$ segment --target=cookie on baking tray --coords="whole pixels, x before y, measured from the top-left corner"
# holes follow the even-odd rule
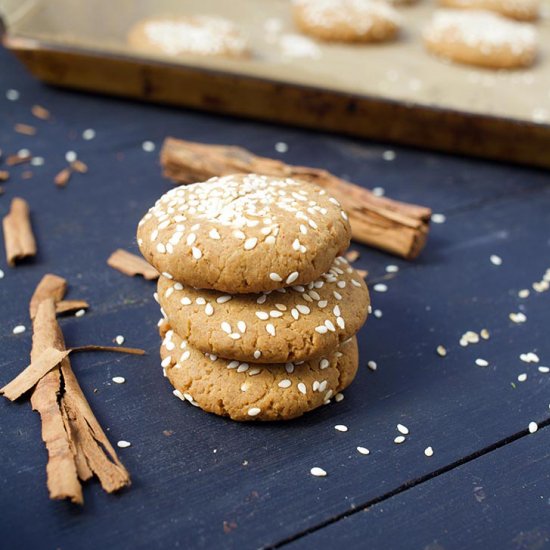
[[[131,47],[144,52],[173,56],[188,54],[208,56],[219,56],[240,58],[248,56],[248,48],[247,41],[234,23],[219,17],[196,15],[198,16],[152,18],[143,20],[132,27],[128,34],[128,42]]]
[[[260,294],[225,294],[215,291],[190,288],[161,276],[158,283],[158,300],[173,329],[199,351],[211,353],[227,358],[258,363],[279,363],[304,360],[325,355],[356,333],[366,320],[369,303],[369,296],[366,284],[344,258],[338,257],[334,261],[329,271],[315,281],[305,285],[298,285]]]
[[[293,0],[293,16],[295,24],[303,33],[322,40],[338,42],[380,42],[393,39],[399,30],[401,19],[397,11],[386,2],[379,0]]]
[[[537,19],[539,15],[540,5],[540,0],[439,0],[440,5],[451,8],[466,9],[487,10],[496,12],[503,16],[522,21],[532,21]]]
[[[348,218],[338,202],[323,189],[313,184],[288,178],[277,178],[253,174],[213,178],[206,182],[176,187],[161,197],[139,223],[137,234],[139,248],[145,259],[166,277],[195,288],[213,289],[229,293],[247,293],[273,290],[278,288],[312,282],[330,269],[335,257],[349,246],[351,232]]]
[[[483,11],[439,10],[434,15],[431,22],[424,33],[424,41],[427,49],[437,55],[461,63],[496,69],[510,69],[530,66],[535,61],[537,50],[537,36],[533,26],[525,23],[520,23],[506,19],[494,13]]]
[[[287,420],[297,417],[326,403],[338,392],[346,388],[354,379],[358,365],[357,338],[350,338],[325,357],[319,358],[301,363],[271,364],[258,365],[222,359],[214,355],[200,352],[166,325],[161,331],[164,335],[161,351],[162,366],[166,375],[174,387],[174,394],[182,400],[186,400],[206,411],[241,421],[256,420]]]

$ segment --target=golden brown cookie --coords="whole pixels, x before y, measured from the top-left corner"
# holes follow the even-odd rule
[[[431,23],[424,33],[424,41],[428,50],[442,57],[461,63],[497,69],[509,69],[530,66],[535,60],[537,49],[537,40],[536,33],[532,25],[510,21],[494,13],[481,11],[439,10],[434,15]]]
[[[261,294],[225,294],[215,291],[200,290],[187,287],[161,276],[158,283],[158,300],[173,329],[200,351],[212,353],[222,357],[260,363],[283,363],[289,361],[300,361],[325,355],[356,333],[366,320],[369,303],[369,294],[364,281],[344,258],[337,257],[329,271],[308,285],[298,285]]]
[[[214,178],[206,182],[177,187],[162,196],[140,222],[137,234],[139,247],[145,259],[166,277],[195,288],[213,289],[230,293],[245,293],[265,291],[315,280],[330,268],[335,257],[349,246],[351,231],[347,216],[338,202],[319,186],[301,181],[250,174]]]
[[[322,40],[341,42],[379,42],[389,40],[395,37],[399,29],[401,20],[399,14],[387,2],[376,0],[293,0],[293,15],[296,26],[304,33]]]
[[[273,364],[258,365],[226,360],[198,351],[168,327],[161,348],[162,368],[175,389],[173,393],[178,397],[206,411],[241,421],[260,420],[287,420],[297,417],[326,403],[338,392],[346,388],[354,379],[358,365],[357,341],[353,337],[325,357],[301,363]]]
[[[189,54],[210,56],[243,57],[248,56],[248,49],[247,42],[235,24],[222,18],[207,16],[189,16],[173,18],[153,18],[144,20],[134,25],[128,34],[128,42],[130,46],[146,53],[152,53],[173,56],[179,56],[183,54]]]
[[[439,0],[439,4],[446,7],[461,9],[468,9],[487,10],[496,12],[503,16],[522,21],[532,21],[537,19],[539,15],[540,5],[540,0]]]

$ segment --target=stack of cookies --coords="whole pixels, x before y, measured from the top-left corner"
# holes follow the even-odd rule
[[[347,216],[337,201],[318,186],[301,181],[249,174],[214,178],[206,182],[174,188],[159,199],[140,222],[137,235],[141,253],[161,274],[158,283],[158,299],[163,317],[159,325],[163,340],[161,348],[162,367],[173,386],[175,395],[205,410],[237,420],[278,420],[294,418],[329,401],[352,382],[358,367],[358,353],[355,335],[366,319],[369,302],[367,287],[362,279],[340,254],[349,246],[351,232]]]

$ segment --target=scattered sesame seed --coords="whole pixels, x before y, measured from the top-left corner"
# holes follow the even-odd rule
[[[154,151],[156,147],[154,143],[151,141],[145,141],[142,143],[142,147],[143,151],[148,152],[152,152]]]
[[[334,398],[336,402],[340,402],[344,400],[344,394],[342,393],[337,393],[334,397]]]
[[[386,152],[385,150],[382,156],[385,161],[391,161],[395,160],[396,156],[396,153],[392,150],[387,150]]]
[[[196,247],[192,247],[192,252],[193,258],[198,260],[199,259],[202,257],[202,253],[201,250]]]
[[[283,279],[282,278],[279,274],[272,272],[269,276],[271,280],[275,281],[276,282],[282,282]]]
[[[493,265],[498,266],[502,265],[502,260],[500,256],[494,254],[490,256],[490,260]]]
[[[369,360],[367,364],[368,368],[372,371],[376,371],[377,369],[377,364],[375,361]]]
[[[445,223],[446,219],[446,217],[444,214],[438,213],[433,213],[431,216],[431,220],[432,222],[437,224],[441,224]]]
[[[528,428],[529,433],[533,434],[534,433],[538,430],[538,424],[535,422],[533,421],[529,423]]]
[[[401,424],[397,424],[397,429],[400,433],[404,435],[408,435],[409,433],[409,429],[405,426]]]
[[[327,472],[323,469],[319,467],[312,467],[310,471],[311,475],[315,476],[316,477],[325,477],[327,474]]]
[[[0,269],[0,279],[3,279],[5,275],[3,270]]]
[[[373,315],[377,318],[381,318],[383,315],[382,311],[379,309],[375,309],[373,313]]]
[[[285,389],[290,387],[292,383],[291,380],[287,379],[286,379],[279,381],[278,386],[281,388],[285,388]]]
[[[69,163],[75,162],[77,159],[77,154],[75,151],[69,150],[71,151],[67,151],[65,155],[65,160]]]
[[[18,325],[14,327],[12,332],[13,332],[14,335],[20,334],[24,332],[25,332],[26,328],[24,325]]]
[[[121,345],[123,344],[125,340],[124,336],[120,335],[117,335],[115,339],[115,341],[117,345]]]
[[[274,326],[272,323],[268,323],[265,328],[266,328],[266,330],[271,336],[275,336],[276,335],[276,331]]]
[[[131,446],[131,444],[130,442],[123,440],[121,440],[117,442],[117,446],[120,448],[127,448]]]
[[[299,272],[295,272],[297,271],[293,272],[288,276],[286,280],[286,284],[291,284],[297,280],[299,276]]]
[[[530,293],[529,289],[523,289],[518,292],[519,299],[520,298],[524,299],[528,297],[529,297]]]
[[[399,267],[397,265],[389,264],[391,265],[387,265],[385,269],[387,273],[396,273],[399,271]]]
[[[406,438],[402,435],[396,437],[395,436],[394,443],[399,444],[405,442]]]
[[[232,296],[228,295],[224,295],[217,298],[216,301],[218,304],[222,304],[227,302],[231,300],[232,298]]]
[[[335,425],[334,428],[337,431],[342,432],[346,432],[348,431],[348,427],[344,425]]]
[[[112,381],[117,384],[121,384],[125,383],[125,378],[120,376],[116,376],[112,378]]]
[[[275,150],[280,153],[286,153],[288,150],[288,144],[284,142],[277,142],[275,145]]]
[[[259,359],[261,356],[261,351],[259,350],[255,350],[253,355],[255,359]]]
[[[6,98],[10,101],[16,101],[20,98],[20,94],[18,90],[12,89],[8,89],[6,92]]]
[[[378,283],[373,286],[373,290],[377,292],[381,292],[382,293],[387,291],[388,289],[387,285],[386,285],[383,283]]]
[[[542,373],[548,373],[550,372],[550,368],[546,366],[539,366],[538,369],[539,372]]]
[[[424,450],[424,453],[426,457],[430,457],[433,456],[434,452],[432,447],[430,446]]]
[[[299,382],[301,383],[298,383],[297,387],[300,392],[301,393],[305,395],[307,393],[307,389],[305,384],[303,382]]]
[[[363,455],[367,455],[370,454],[370,450],[364,447],[359,446],[356,448],[359,453]]]
[[[482,329],[480,332],[480,336],[485,340],[487,340],[490,338],[490,334],[488,330],[486,329]]]
[[[489,364],[487,360],[480,358],[479,358],[475,360],[475,364],[480,367],[487,367]]]
[[[249,409],[247,414],[252,417],[254,417],[261,413],[261,409],[257,407],[253,407]]]
[[[521,373],[523,374],[518,375],[517,379],[519,382],[523,382],[527,380],[527,374],[525,373]]]
[[[510,320],[514,322],[515,323],[520,324],[526,322],[527,318],[525,314],[521,312],[517,312],[519,313],[510,313],[509,316]]]
[[[31,158],[30,163],[31,165],[36,167],[41,166],[43,166],[45,161],[43,157],[38,156]]]
[[[82,138],[87,141],[94,139],[96,135],[96,133],[94,129],[89,128],[89,129],[84,130],[82,134]]]
[[[380,197],[384,196],[385,192],[385,189],[382,187],[374,187],[372,190],[373,195],[379,197]]]
[[[439,345],[436,349],[437,354],[442,357],[444,357],[447,355],[447,351],[445,347],[441,345]]]

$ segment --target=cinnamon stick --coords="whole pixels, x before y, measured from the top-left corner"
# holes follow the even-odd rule
[[[158,278],[159,274],[154,267],[153,267],[142,258],[134,254],[128,252],[122,249],[115,250],[107,260],[108,265],[124,274],[130,276],[141,275],[148,280],[154,280]]]
[[[238,173],[257,173],[277,177],[289,177],[312,182],[324,188],[338,200],[349,215],[353,237],[357,241],[408,259],[416,258],[425,245],[429,229],[431,210],[425,207],[376,196],[369,190],[337,177],[324,170],[320,169],[289,165],[277,160],[257,156],[245,149],[239,147],[201,144],[167,137],[161,151],[161,164],[165,176],[179,183],[189,183],[206,180],[214,176],[220,176]]]
[[[15,197],[11,203],[10,210],[3,220],[3,225],[5,246],[7,261],[10,266],[14,266],[17,260],[36,255],[37,248],[30,221],[30,213],[28,203],[22,198]]]

